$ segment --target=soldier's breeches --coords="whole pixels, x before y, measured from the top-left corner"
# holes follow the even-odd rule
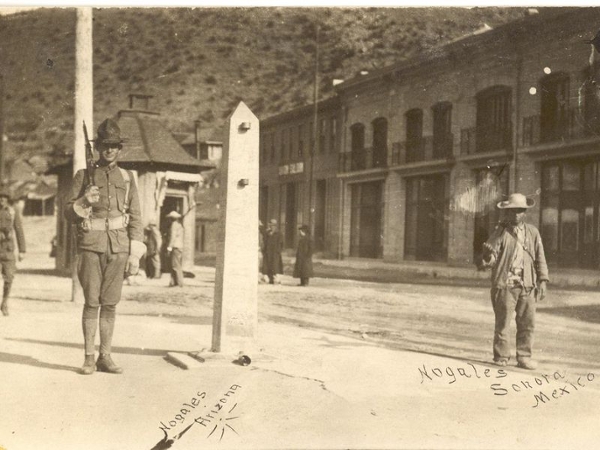
[[[113,253],[109,251],[104,253],[100,253],[89,251],[82,251],[81,254],[78,271],[78,276],[83,288],[86,306],[115,305],[120,301],[124,277],[125,268],[128,257],[128,253]]]

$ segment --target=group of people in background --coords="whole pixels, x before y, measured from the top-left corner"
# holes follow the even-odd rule
[[[283,243],[278,228],[278,223],[276,219],[271,219],[265,228],[263,224],[259,220],[259,247],[258,251],[259,257],[259,282],[267,282],[270,284],[281,284],[281,280],[280,275],[283,274],[283,264],[282,253]],[[312,259],[313,247],[310,235],[310,228],[306,225],[301,225],[298,230],[298,241],[293,276],[300,279],[300,286],[308,286],[309,280],[313,275]]]

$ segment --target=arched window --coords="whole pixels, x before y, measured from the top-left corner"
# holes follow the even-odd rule
[[[362,170],[366,168],[365,149],[364,142],[365,144],[365,134],[364,125],[361,123],[356,123],[350,127],[351,133],[351,143],[352,161],[352,165],[351,170]]]
[[[447,158],[452,156],[453,148],[453,136],[451,130],[451,126],[452,104],[449,102],[438,102],[432,107],[433,117],[433,159]]]
[[[423,127],[423,111],[420,109],[411,109],[406,114],[406,161],[409,162],[422,161],[424,158],[422,133]]]
[[[541,100],[540,107],[540,140],[543,142],[549,142],[558,140],[569,135],[569,78],[566,73],[560,72],[543,77],[540,82]]]
[[[373,133],[373,142],[372,146],[373,152],[373,167],[387,167],[387,148],[388,126],[387,118],[378,118],[372,121]]]
[[[481,91],[477,94],[476,137],[476,152],[482,152],[506,149],[512,148],[511,100],[511,88],[507,86],[497,85]]]

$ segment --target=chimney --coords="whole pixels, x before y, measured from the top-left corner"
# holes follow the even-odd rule
[[[129,109],[137,109],[147,111],[149,110],[149,101],[154,95],[140,94],[129,94]]]

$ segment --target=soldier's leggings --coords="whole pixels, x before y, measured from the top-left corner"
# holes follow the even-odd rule
[[[84,337],[85,351],[86,356],[95,354],[95,337],[97,329],[98,319],[98,310],[100,310],[100,354],[110,354],[111,350],[112,340],[116,315],[116,305],[105,305],[100,308],[92,306],[85,305],[83,309],[82,320],[82,325]]]

